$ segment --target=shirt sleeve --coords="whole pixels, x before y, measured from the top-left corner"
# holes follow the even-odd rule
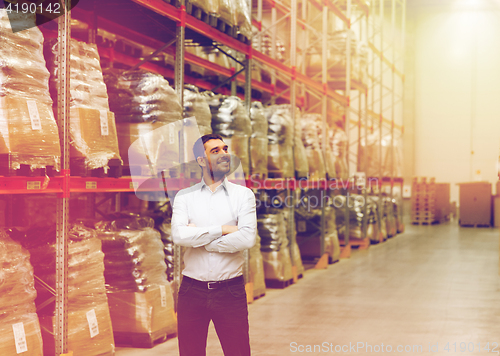
[[[214,240],[222,236],[222,226],[200,227],[195,227],[187,226],[189,222],[187,206],[185,198],[187,197],[182,194],[178,194],[174,200],[173,209],[173,213],[171,225],[174,244],[187,247],[200,247],[208,244]]]
[[[205,249],[210,252],[233,253],[247,249],[248,249],[254,246],[256,239],[257,220],[256,215],[256,205],[255,196],[251,190],[246,190],[245,198],[243,203],[238,211],[238,231],[230,234],[225,235],[213,241],[209,244],[205,245]]]

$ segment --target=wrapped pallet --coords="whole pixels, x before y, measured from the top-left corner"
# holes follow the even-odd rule
[[[213,95],[208,100],[212,115],[212,128],[213,132],[222,136],[224,141],[229,147],[229,152],[234,155],[240,160],[243,171],[246,177],[250,174],[249,141],[252,131],[250,118],[242,100],[234,96],[227,97],[220,95]]]
[[[73,175],[87,175],[87,171],[102,168],[105,174],[110,167],[121,166],[122,162],[119,153],[114,114],[109,109],[107,90],[103,77],[97,46],[72,39],[70,43],[70,107],[70,167]],[[58,44],[56,38],[45,42],[44,51],[50,74],[50,90],[53,101],[57,102],[58,82]]]
[[[402,145],[399,139],[394,136],[394,145],[393,147],[391,137],[392,136],[388,135],[382,138],[382,151],[383,163],[382,171],[383,176],[388,177],[402,177],[403,158]]]
[[[257,220],[258,232],[261,237],[261,250],[264,261],[264,271],[266,283],[272,285],[274,281],[283,282],[289,281],[293,278],[292,269],[292,265],[286,232],[286,228],[283,213],[278,211],[270,214],[259,214]]]
[[[330,142],[333,154],[335,161],[335,178],[346,180],[348,179],[347,154],[348,147],[347,146],[347,136],[344,130],[337,126],[329,132],[330,138]]]
[[[150,217],[128,216],[119,216],[115,220],[99,222],[96,226],[99,238],[102,242],[105,267],[104,273],[108,295],[109,305],[115,339],[118,344],[128,344],[132,342],[134,346],[152,347],[156,340],[165,340],[167,335],[176,334],[176,318],[173,305],[173,298],[170,284],[167,280],[164,249],[160,233],[153,228],[155,222]]]
[[[301,131],[298,123],[300,123],[300,110],[296,109],[295,137],[294,134],[294,124],[292,120],[291,108],[290,105],[274,105],[266,108],[266,114],[268,122],[268,170],[269,174],[279,175],[284,178],[291,178],[295,176],[295,171],[300,172],[309,172],[308,162],[301,139]]]
[[[367,202],[367,238],[369,238],[371,242],[376,243],[380,242],[380,229],[378,207],[373,198],[369,195]]]
[[[209,14],[212,14],[217,15],[219,12],[220,0],[191,0],[191,4],[199,8],[205,12]]]
[[[11,14],[11,20],[5,10],[0,9],[0,69],[0,154],[2,158],[1,175],[11,174],[25,165],[31,170],[42,168],[59,170],[61,156],[57,124],[54,118],[48,84],[49,75],[43,55],[43,36],[40,30],[35,26],[35,14]],[[31,27],[23,31],[13,33],[11,25],[15,28],[16,24],[25,24]]]
[[[296,239],[297,233],[294,219],[290,209],[284,209],[283,213],[285,220],[286,232],[288,237],[289,243],[289,247],[291,251],[292,265],[295,270],[296,276],[300,277],[304,274],[305,269],[303,265],[300,250]],[[291,229],[290,223],[290,219],[293,219],[292,224],[293,227]]]
[[[265,114],[265,110],[260,102],[253,102],[250,113],[252,132],[250,139],[250,175],[256,175],[263,176],[267,175],[268,138],[268,123]]]
[[[308,210],[304,207],[299,205],[295,211],[296,223],[298,233],[297,238],[302,256],[305,258],[312,259],[321,257],[320,244],[320,231],[318,226],[321,226],[321,209],[312,209]],[[325,206],[325,223],[324,246],[324,252],[328,253],[330,262],[334,262],[339,260],[340,250],[335,214],[335,209],[329,206]],[[318,238],[309,238],[315,234]]]
[[[198,125],[199,131],[201,136],[212,133],[211,122],[212,118],[209,106],[206,99],[206,95],[200,93],[197,87],[190,85],[185,85],[183,102],[184,106],[184,118],[195,117]]]
[[[363,138],[360,145],[360,151],[358,163],[358,171],[366,172],[366,177],[380,177],[380,166],[379,139],[378,135],[374,134],[369,134],[366,140]]]
[[[238,33],[240,33],[248,39],[252,39],[252,29],[251,16],[252,18],[251,9],[251,0],[235,0],[234,3],[234,23],[238,28]]]
[[[366,237],[363,232],[364,206],[364,200],[363,196],[356,194],[350,194],[348,203],[345,196],[341,195],[335,196],[334,205],[337,208],[336,217],[337,226],[342,227],[338,229],[340,242],[344,240],[345,228],[345,204],[349,203],[349,239],[361,241],[365,239]]]
[[[253,298],[257,299],[265,295],[266,289],[265,283],[264,266],[264,262],[263,257],[261,251],[261,239],[258,233],[256,235],[256,242],[254,246],[249,250],[249,268],[250,282],[252,283],[253,293]]]
[[[104,72],[104,79],[108,89],[110,108],[115,114],[117,134],[120,154],[125,166],[129,167],[124,171],[134,176],[158,176],[163,172],[166,177],[176,178],[179,174],[179,133],[182,129],[183,111],[176,93],[165,79],[159,75],[140,70],[131,71],[115,70],[109,70]]]
[[[114,355],[114,342],[103,273],[104,271],[103,254],[101,250],[101,242],[97,239],[95,230],[83,226],[78,223],[70,227],[68,238],[69,242],[68,251],[68,348],[76,356],[82,355],[89,356]],[[11,230],[11,236],[22,243],[30,252],[32,264],[36,275],[53,288],[56,284],[56,229],[54,225],[45,227],[32,227],[27,230]],[[54,328],[55,330],[54,302],[50,303],[53,294],[41,286],[37,291],[37,297],[36,302],[42,331],[44,355],[55,355]]]
[[[0,290],[0,355],[12,355],[21,354],[29,356],[43,356],[42,338],[39,321],[36,311],[35,301],[36,295],[34,284],[33,268],[30,262],[30,254],[19,243],[15,242],[2,230],[0,234],[0,273],[1,277]]]
[[[219,15],[222,20],[227,24],[231,26],[237,25],[235,23],[235,10],[236,5],[234,0],[219,0]]]
[[[323,137],[317,133],[322,131],[319,122],[320,124],[321,115],[317,114],[308,114],[302,116],[301,124],[302,128],[302,142],[303,142],[308,160],[309,170],[309,178],[313,180],[325,179],[326,173],[323,153],[319,142]]]

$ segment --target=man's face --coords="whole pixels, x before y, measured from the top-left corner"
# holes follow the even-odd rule
[[[208,141],[204,144],[205,152],[207,158],[208,164],[208,169],[212,172],[214,176],[221,176],[229,173],[230,169],[230,163],[231,161],[230,156],[228,153],[228,146],[221,140],[217,139],[213,139]]]

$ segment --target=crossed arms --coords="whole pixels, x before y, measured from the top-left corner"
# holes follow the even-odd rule
[[[237,218],[238,226],[222,225],[217,225],[205,227],[199,227],[189,224],[187,200],[187,195],[180,194],[175,199],[173,207],[172,228],[172,235],[175,244],[183,246],[196,248],[204,246],[206,250],[210,252],[233,253],[251,248],[255,244],[256,228],[256,208],[255,197],[251,191],[247,190],[245,194],[244,201],[239,208]]]

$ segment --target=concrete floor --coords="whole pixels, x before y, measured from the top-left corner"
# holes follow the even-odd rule
[[[293,355],[297,354],[320,355],[336,353],[365,355],[391,351],[414,355],[484,355],[488,353],[484,348],[488,346],[492,353],[500,353],[500,279],[498,271],[499,245],[499,232],[495,229],[458,228],[456,220],[442,225],[424,226],[407,225],[407,231],[383,244],[372,246],[367,251],[354,251],[351,258],[330,266],[325,270],[308,270],[299,283],[282,290],[268,290],[267,295],[249,306],[252,355]],[[148,350],[117,348],[116,356],[131,356],[178,355],[176,338]],[[207,350],[209,356],[223,355],[215,331],[211,328]],[[321,351],[318,346],[315,353],[314,345],[328,346]],[[311,352],[307,352],[307,345],[311,345]]]

